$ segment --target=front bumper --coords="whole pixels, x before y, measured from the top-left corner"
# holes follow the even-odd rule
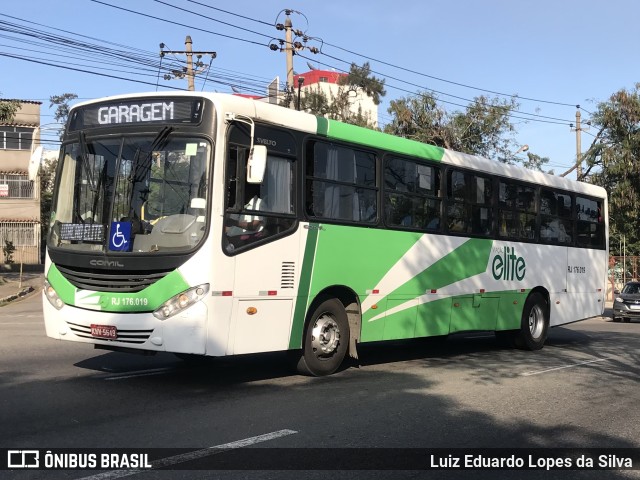
[[[640,305],[636,305],[630,306],[627,304],[618,302],[614,302],[613,307],[613,314],[615,317],[619,317],[640,318]],[[631,308],[636,307],[638,308]]]
[[[153,351],[163,351],[177,353],[205,354],[207,331],[206,325],[207,317],[207,306],[200,301],[181,312],[165,320],[160,320],[151,313],[123,313],[89,310],[67,305],[57,311],[43,295],[43,312],[47,336],[56,339],[110,346]],[[91,324],[117,327],[118,335],[116,339],[102,339],[91,336]]]

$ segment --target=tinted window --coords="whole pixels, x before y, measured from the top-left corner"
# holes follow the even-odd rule
[[[313,142],[308,145],[307,154],[306,211],[309,216],[315,218],[323,218],[354,222],[375,223],[377,216],[376,163],[374,154],[339,145],[322,142]]]
[[[447,195],[449,200],[447,206],[447,224],[449,232],[471,234],[487,236],[491,234],[492,226],[492,198],[493,192],[491,178],[455,170],[448,172],[447,185]]]
[[[385,162],[384,176],[385,192],[385,224],[392,226],[423,230],[436,230],[440,228],[441,201],[438,197],[440,188],[440,172],[438,168],[413,161],[395,157],[388,157]]]

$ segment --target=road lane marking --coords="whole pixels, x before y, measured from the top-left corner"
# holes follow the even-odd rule
[[[597,359],[574,364],[551,368],[543,370],[522,373],[521,376],[531,376],[549,372],[564,369],[576,367],[598,362],[609,360],[614,357],[605,357]]]
[[[148,469],[115,470],[81,478],[77,480],[110,480],[147,472],[160,468],[166,468],[177,464],[223,453],[229,450],[237,449],[272,440],[286,436],[298,433],[297,431],[286,429],[281,430],[236,441],[190,452],[152,461],[153,468]]]

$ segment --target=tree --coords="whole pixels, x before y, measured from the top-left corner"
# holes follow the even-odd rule
[[[16,113],[20,106],[19,102],[14,100],[0,100],[0,123],[11,123],[14,118]]]
[[[42,162],[39,168],[39,177],[41,201],[40,205],[41,223],[41,243],[43,250],[46,245],[46,238],[48,233],[50,214],[52,208],[53,194],[53,188],[58,161],[56,157]],[[59,134],[62,140],[64,125],[67,120],[69,112],[69,102],[77,98],[77,94],[68,93],[50,97],[50,107],[56,105],[57,107],[53,118],[62,125]]]
[[[63,130],[65,125],[68,118],[70,108],[69,103],[72,100],[76,99],[78,95],[71,93],[63,93],[65,94],[50,97],[50,103],[49,107],[56,105],[57,107],[54,116],[55,121],[61,124],[60,133],[60,138],[62,138]]]
[[[365,62],[360,68],[355,63],[351,65],[349,73],[339,78],[337,92],[326,94],[319,84],[314,88],[307,89],[301,97],[300,102],[300,108],[305,111],[332,119],[369,128],[375,128],[376,119],[372,119],[363,113],[361,105],[355,113],[351,108],[353,99],[357,94],[362,93],[372,98],[374,104],[379,105],[382,98],[386,93],[384,86],[385,81],[372,75],[369,63]],[[283,105],[289,105],[291,97],[284,100]]]
[[[591,119],[592,126],[596,127],[597,133],[588,149],[582,156],[586,164],[584,178],[593,183],[604,187],[609,194],[609,223],[613,233],[626,236],[627,251],[636,254],[640,253],[640,180],[640,83],[637,83],[631,90],[623,89],[613,94],[608,100],[599,104]],[[612,247],[616,247],[617,243],[613,242]]]
[[[510,120],[509,114],[518,107],[515,96],[508,100],[478,96],[462,111],[449,112],[439,105],[435,96],[427,92],[419,94],[392,101],[388,110],[393,119],[385,128],[385,132],[465,153],[496,159],[506,163],[513,163],[512,153],[515,148],[515,128]]]
[[[544,171],[543,168],[544,165],[548,164],[550,158],[546,157],[542,157],[531,152],[527,152],[527,159],[522,162],[522,166],[529,169],[539,171]],[[553,174],[553,170],[550,170],[546,173]]]

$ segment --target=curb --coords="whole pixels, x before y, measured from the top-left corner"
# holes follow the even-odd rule
[[[28,286],[21,289],[18,293],[10,295],[0,299],[0,306],[3,306],[13,301],[18,300],[24,298],[36,290],[33,286]]]

